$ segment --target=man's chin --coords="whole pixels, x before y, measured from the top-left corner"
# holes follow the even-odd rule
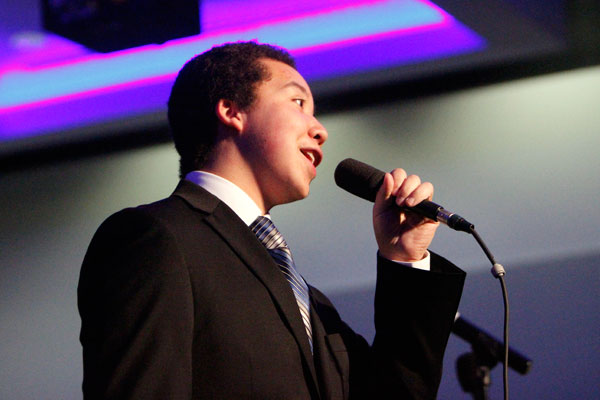
[[[309,194],[309,190],[305,190],[307,191],[299,193],[297,195],[291,198],[288,202],[289,203],[293,202],[307,198]]]
[[[280,200],[279,204],[287,204],[307,198],[310,192],[310,187],[308,186],[305,188],[303,188],[288,194],[285,198]]]

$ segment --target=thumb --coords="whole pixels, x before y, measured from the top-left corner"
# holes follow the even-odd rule
[[[382,184],[379,189],[376,195],[375,202],[375,208],[378,208],[384,205],[390,198],[392,194],[394,186],[394,181],[392,176],[390,173],[386,173],[383,180]]]

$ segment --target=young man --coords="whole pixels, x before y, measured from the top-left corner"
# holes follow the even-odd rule
[[[182,180],[171,197],[155,203],[121,211],[104,222],[93,239],[83,264],[78,292],[82,322],[81,339],[84,355],[84,398],[90,399],[358,399],[389,398],[434,399],[440,379],[442,358],[462,289],[465,274],[447,261],[427,251],[438,224],[410,213],[401,213],[396,205],[413,205],[432,197],[434,187],[399,169],[387,174],[373,208],[373,221],[378,247],[378,280],[375,299],[377,336],[371,346],[342,321],[332,304],[318,289],[306,285],[282,250],[263,243],[262,227],[270,226],[269,220],[259,219],[275,206],[305,198],[323,155],[321,148],[328,136],[327,131],[314,116],[314,104],[309,86],[297,71],[290,56],[281,49],[253,43],[237,43],[217,47],[189,61],[179,73],[169,100],[169,119],[181,161]]]

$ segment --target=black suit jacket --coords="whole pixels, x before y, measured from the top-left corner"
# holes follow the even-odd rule
[[[123,210],[107,219],[93,238],[83,263],[78,290],[78,303],[82,321],[80,340],[83,346],[84,373],[83,390],[85,399],[279,399],[434,398],[440,381],[442,358],[464,282],[464,273],[441,257],[432,255],[432,272],[403,268],[379,258],[375,306],[376,337],[372,347],[344,323],[329,300],[314,287],[310,287],[314,350],[312,355],[294,296],[287,281],[263,246],[230,208],[203,189],[183,180],[171,197],[155,203]]]

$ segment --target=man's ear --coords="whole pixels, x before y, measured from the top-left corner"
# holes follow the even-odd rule
[[[236,103],[230,100],[220,99],[216,106],[215,112],[220,122],[226,126],[231,128],[238,132],[238,133],[242,131],[244,123],[243,112],[239,108]]]

